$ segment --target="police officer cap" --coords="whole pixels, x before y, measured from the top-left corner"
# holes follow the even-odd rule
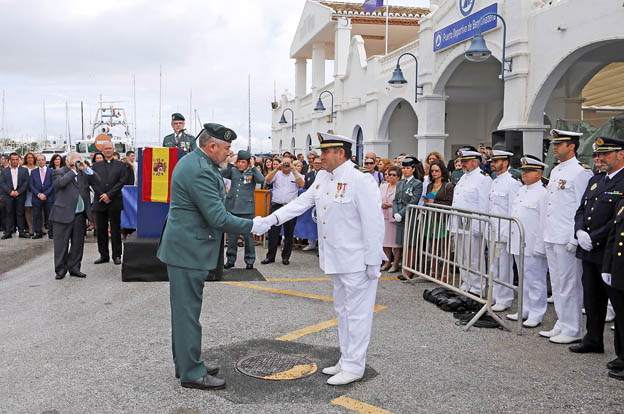
[[[217,139],[225,141],[230,143],[237,138],[236,133],[232,130],[220,124],[214,123],[207,123],[203,125],[203,129],[211,136]]]
[[[556,129],[552,129],[550,132],[551,136],[553,137],[552,140],[553,143],[564,142],[575,141],[580,139],[583,134],[578,132],[567,131]]]
[[[511,158],[514,154],[513,152],[505,150],[498,149],[494,149],[493,151],[492,149],[492,154],[491,159],[494,160],[507,160]]]
[[[461,161],[475,159],[480,159],[481,157],[481,153],[476,150],[473,146],[462,147],[458,152],[458,155]]]
[[[237,155],[237,159],[240,160],[250,161],[251,155],[248,151],[244,150],[240,150]]]
[[[624,141],[619,139],[607,137],[598,137],[593,145],[593,153],[603,153],[624,150]]]
[[[172,121],[185,121],[185,119],[183,115],[179,113],[173,113],[172,116]]]
[[[401,165],[404,166],[415,167],[420,164],[420,162],[417,158],[409,156],[407,156],[402,160]]]
[[[352,145],[356,143],[354,139],[345,136],[337,135],[329,133],[323,133],[319,132],[317,135],[320,143],[319,147],[320,149],[329,148],[341,148],[350,149]]]
[[[543,170],[549,166],[544,163],[536,157],[531,155],[525,154],[521,159],[521,164],[520,169],[529,170]]]

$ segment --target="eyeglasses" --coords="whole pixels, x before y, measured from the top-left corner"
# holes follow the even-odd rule
[[[373,162],[365,162],[365,165],[372,165],[375,163]]]
[[[396,174],[387,174],[388,177],[398,177],[398,175]]]

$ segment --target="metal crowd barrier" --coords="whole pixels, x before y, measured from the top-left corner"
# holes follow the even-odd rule
[[[405,224],[402,265],[404,270],[412,273],[420,278],[434,282],[459,294],[466,296],[483,305],[465,328],[467,330],[486,312],[490,315],[506,329],[513,330],[509,321],[505,321],[492,310],[493,288],[495,283],[512,289],[517,300],[518,319],[515,331],[520,335],[522,330],[524,257],[525,238],[523,226],[518,220],[511,217],[487,214],[473,210],[461,209],[437,204],[433,206],[408,205]],[[516,263],[518,274],[518,285],[509,283],[494,277],[494,264],[511,241],[511,234],[518,243],[519,259]],[[514,258],[512,255],[508,271],[513,273]],[[502,233],[503,228],[507,229],[507,241]],[[499,259],[497,275],[501,274]]]

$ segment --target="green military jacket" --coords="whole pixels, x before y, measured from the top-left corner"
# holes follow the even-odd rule
[[[188,153],[196,149],[195,137],[184,132],[180,136],[178,144],[176,141],[175,134],[171,134],[164,137],[162,147],[177,147]]]
[[[393,215],[399,213],[402,218],[402,222],[397,224],[401,226],[405,219],[407,206],[412,204],[414,205],[418,205],[420,199],[423,191],[423,182],[413,177],[408,183],[406,179],[401,179],[397,184],[395,193],[395,197],[393,201]]]
[[[231,185],[225,201],[225,206],[228,212],[239,215],[251,215],[255,214],[255,209],[254,196],[256,184],[262,184],[265,179],[261,172],[256,167],[250,167],[242,172],[232,164],[228,164],[227,168],[220,171],[222,176],[231,180]]]
[[[178,162],[173,172],[170,193],[170,207],[157,254],[157,258],[164,263],[190,269],[207,270],[215,269],[222,254],[222,236],[224,232],[239,234],[250,233],[253,221],[234,216],[226,211],[224,203],[225,197],[225,184],[215,164],[201,149],[197,148]]]

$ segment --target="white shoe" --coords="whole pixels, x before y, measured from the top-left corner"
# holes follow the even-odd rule
[[[322,370],[322,373],[327,375],[331,375],[333,376],[340,373],[342,370],[339,364],[337,364],[334,366],[327,367]]]
[[[529,328],[534,328],[540,325],[542,323],[540,322],[535,320],[529,319],[523,322],[523,326]]]
[[[549,340],[554,343],[561,344],[569,344],[581,341],[582,337],[573,337],[562,334],[558,335],[550,338]]]
[[[605,322],[612,322],[614,321],[616,316],[614,311],[609,308],[607,308],[607,312],[605,320]]]
[[[612,325],[610,329],[613,331],[615,331],[615,325]]]
[[[554,303],[554,299],[553,296],[551,296],[547,298],[547,303],[553,304]]]
[[[307,251],[316,250],[316,246],[311,246],[309,245],[304,247],[303,246],[302,251]]]
[[[557,336],[561,334],[561,330],[558,328],[553,328],[552,330],[548,331],[541,331],[540,330],[539,335],[543,337],[550,338]]]
[[[497,303],[491,307],[494,312],[501,312],[506,310],[510,307],[500,303]]]
[[[332,385],[345,385],[357,381],[361,380],[362,376],[355,375],[344,370],[333,376],[327,380],[327,384]]]
[[[582,309],[582,314],[585,315],[586,313],[586,311],[584,307]]]
[[[515,313],[506,315],[506,318],[513,321],[517,321],[518,319],[518,314],[517,312]],[[527,319],[527,316],[523,316],[523,320]]]

